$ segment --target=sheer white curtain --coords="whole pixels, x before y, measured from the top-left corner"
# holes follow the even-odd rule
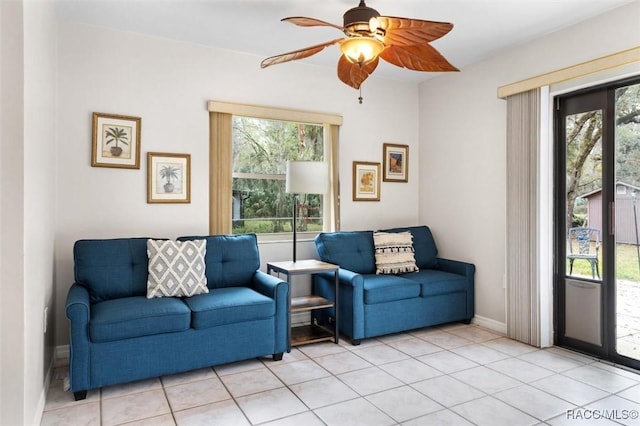
[[[507,239],[506,243],[507,251],[507,337],[540,347],[540,282],[538,274],[538,180],[541,116],[541,92],[539,88],[507,97]]]

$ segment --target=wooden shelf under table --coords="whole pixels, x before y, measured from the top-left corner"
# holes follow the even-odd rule
[[[304,325],[291,328],[291,346],[297,346],[324,341],[333,340],[335,338],[333,333],[317,325]]]
[[[317,309],[327,308],[335,306],[333,302],[320,296],[311,295],[300,297],[292,298],[291,303],[291,312],[294,313],[310,311]]]

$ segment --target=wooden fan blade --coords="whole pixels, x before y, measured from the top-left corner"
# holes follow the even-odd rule
[[[340,38],[325,43],[290,52],[270,57],[266,59],[261,62],[261,68],[265,68],[269,66],[295,60],[306,58],[315,54],[321,51],[328,46],[335,44],[344,39]]]
[[[384,39],[385,45],[392,45],[407,46],[427,43],[437,39],[447,34],[453,28],[453,24],[445,22],[430,21],[396,17],[381,16],[377,18],[379,25],[386,33]]]
[[[460,71],[452,65],[434,48],[426,43],[422,45],[406,46],[390,46],[383,50],[379,56],[386,61],[394,65],[412,70],[436,72],[449,71]]]
[[[325,26],[332,27],[337,29],[343,32],[343,27],[317,19],[313,18],[303,17],[288,17],[281,20],[283,22],[288,22],[300,26],[304,27]]]
[[[339,79],[348,85],[356,89],[359,89],[361,85],[376,68],[379,62],[378,58],[376,58],[368,64],[364,64],[362,67],[355,63],[349,61],[341,54],[338,64],[337,70]]]

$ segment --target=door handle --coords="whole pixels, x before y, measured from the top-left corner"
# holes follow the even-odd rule
[[[615,202],[609,202],[609,236],[614,236],[615,234]]]

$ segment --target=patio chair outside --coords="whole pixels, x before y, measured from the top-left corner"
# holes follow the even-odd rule
[[[573,264],[576,259],[582,259],[588,261],[591,267],[592,279],[597,275],[600,280],[599,267],[599,262],[598,258],[600,243],[600,230],[595,228],[583,227],[575,227],[569,229],[569,254],[567,255],[570,265],[570,271],[569,275],[572,275]]]

